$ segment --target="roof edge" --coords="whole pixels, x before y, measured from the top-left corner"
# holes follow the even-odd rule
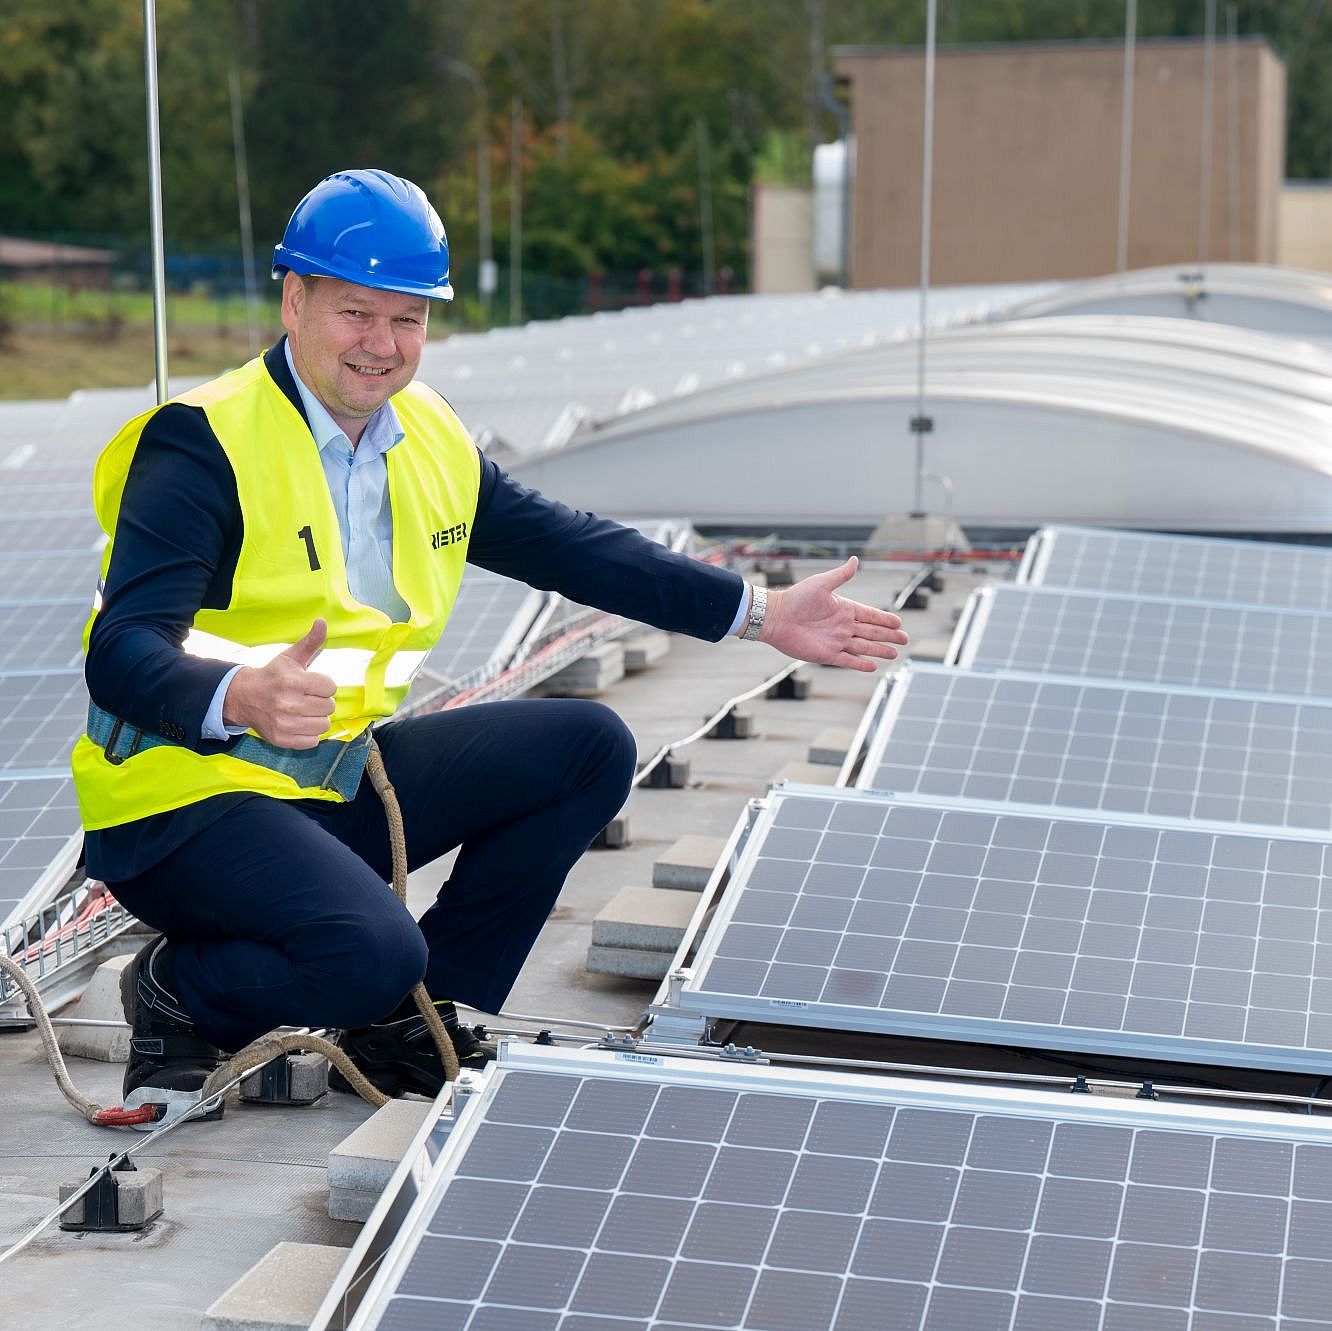
[[[974,55],[1000,52],[1025,52],[1095,48],[1123,50],[1123,37],[1089,37],[1030,41],[971,43],[938,43],[937,55]],[[926,49],[923,44],[880,45],[842,45],[829,48],[829,55],[834,58],[877,56],[882,57],[922,54]],[[1201,36],[1137,38],[1136,47],[1163,47],[1206,46],[1205,38]],[[1266,47],[1277,59],[1281,59],[1271,39],[1266,34],[1245,34],[1234,39],[1241,45]],[[1217,45],[1229,44],[1227,38],[1218,36]]]

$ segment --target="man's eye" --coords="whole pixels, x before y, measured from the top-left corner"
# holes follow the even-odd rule
[[[343,312],[345,316],[356,318],[363,317],[364,311],[357,309],[345,309]]]

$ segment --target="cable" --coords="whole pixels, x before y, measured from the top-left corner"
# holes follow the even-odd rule
[[[692,743],[706,735],[732,708],[769,690],[791,675],[805,663],[792,660],[778,672],[751,689],[732,698],[723,704],[693,732],[681,739],[664,744],[636,773],[631,783],[631,788],[639,785],[648,775],[677,749]]]
[[[272,1033],[259,1038],[213,1071],[203,1085],[200,1100],[208,1102],[258,1068],[287,1053],[300,1051],[322,1054],[364,1099],[378,1109],[389,1099],[365,1078],[344,1051],[321,1036]],[[26,971],[14,959],[0,954],[0,969],[17,984],[36,1023],[43,1048],[62,1095],[91,1123],[98,1126],[141,1126],[162,1116],[158,1112],[147,1118],[139,1110],[102,1106],[80,1092],[70,1078],[50,1020],[36,988]],[[385,808],[392,858],[392,889],[405,906],[408,869],[402,813],[377,745],[372,741],[365,771]],[[424,984],[419,984],[411,991],[441,1058],[446,1082],[455,1080],[460,1070],[454,1045]],[[30,957],[35,950],[30,947],[24,957]]]

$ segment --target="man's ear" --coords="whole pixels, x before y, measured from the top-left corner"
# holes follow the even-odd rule
[[[293,332],[298,322],[306,294],[305,287],[300,277],[289,269],[283,276],[281,311],[282,324],[289,335]]]

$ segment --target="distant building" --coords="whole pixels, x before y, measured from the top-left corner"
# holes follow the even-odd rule
[[[752,188],[751,241],[752,260],[751,289],[756,295],[811,291],[816,285],[814,257],[812,192],[808,189],[775,184],[757,183]]]
[[[1278,261],[1285,266],[1332,273],[1332,181],[1315,181],[1293,180],[1285,182],[1281,197],[1279,218]]]
[[[110,285],[113,265],[118,256],[113,250],[0,236],[0,281],[23,281],[53,283],[72,288],[107,289]]]
[[[1090,41],[940,48],[936,63],[931,278],[937,285],[1086,277],[1115,271],[1125,54],[1122,42]],[[1209,213],[1200,227],[1205,48],[1198,40],[1147,40],[1137,44],[1127,267],[1136,268],[1208,259],[1277,262],[1278,204],[1284,175],[1285,67],[1264,37],[1215,45]],[[840,48],[834,53],[837,76],[849,84],[852,123],[857,145],[853,197],[851,286],[862,288],[907,286],[918,282],[924,55],[920,48]],[[1200,256],[1200,231],[1205,230],[1206,256]]]

